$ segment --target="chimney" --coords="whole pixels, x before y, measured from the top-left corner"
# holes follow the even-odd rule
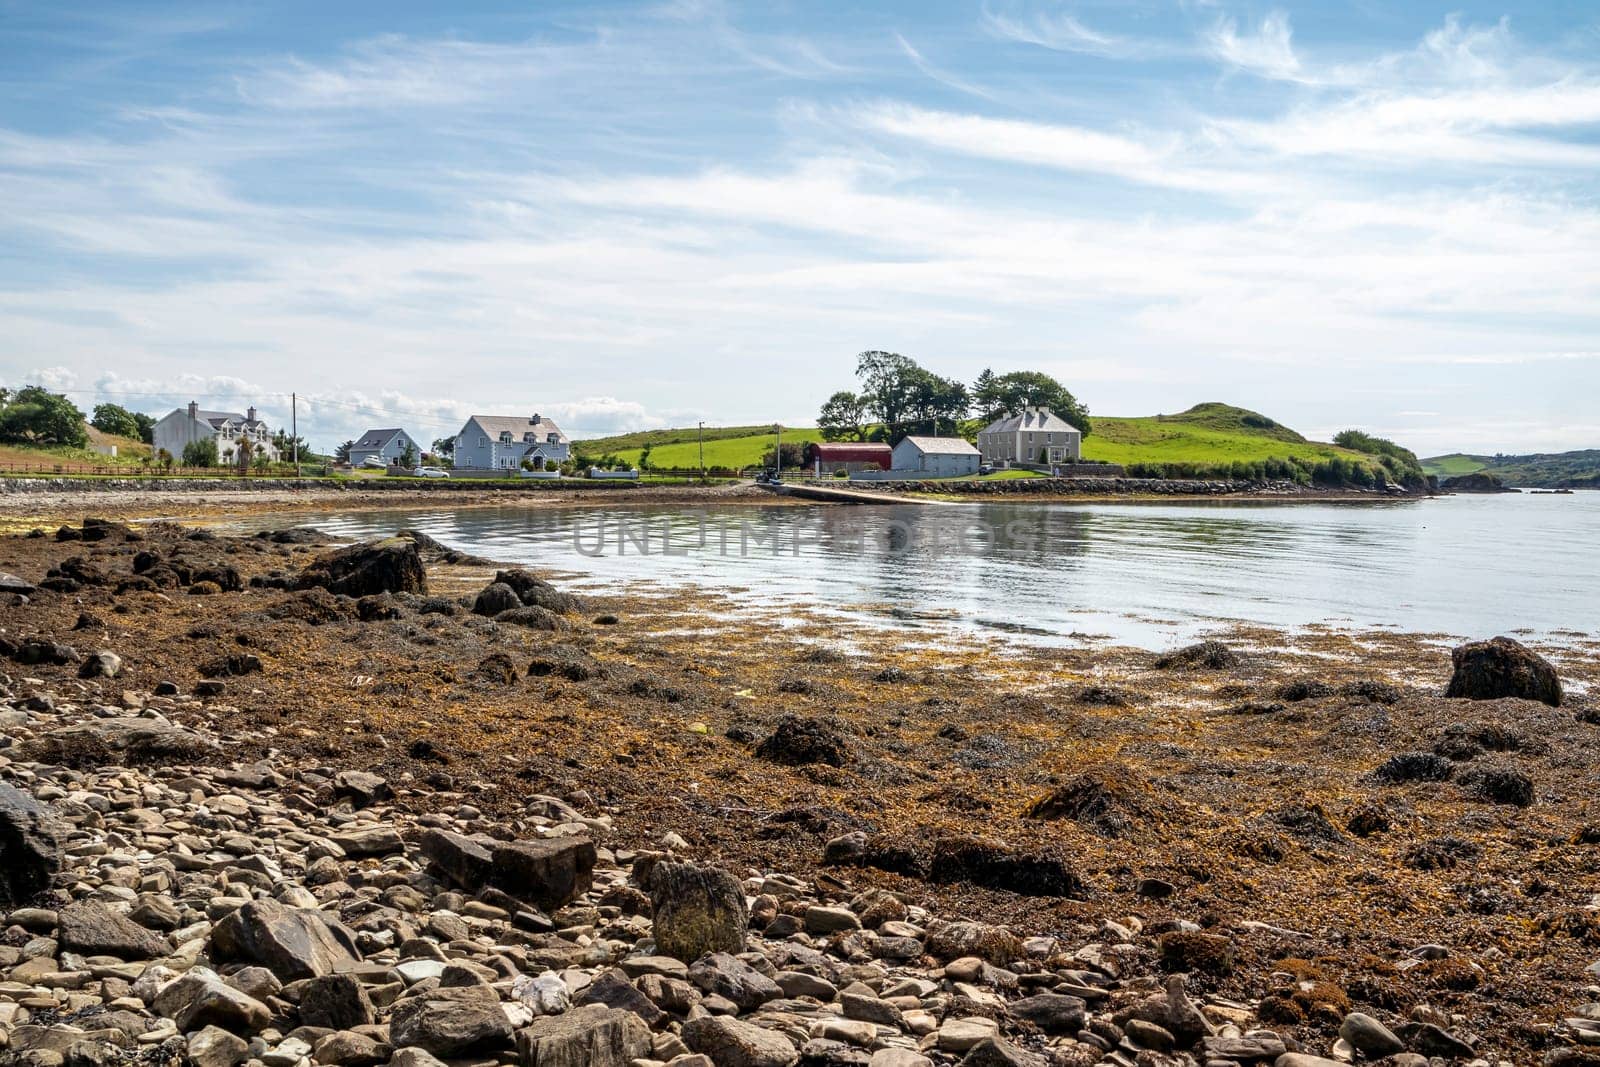
[[[257,409],[253,406],[247,407],[247,421],[251,422],[255,422],[257,418]]]
[[[196,419],[198,416],[198,403],[192,400],[188,405],[188,415],[190,419]]]
[[[536,412],[530,417],[530,425],[536,425],[540,422],[541,416]]]

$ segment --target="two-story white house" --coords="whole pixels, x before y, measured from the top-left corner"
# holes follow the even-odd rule
[[[1081,458],[1081,432],[1045,407],[1026,407],[1020,413],[1005,416],[992,422],[978,434],[978,448],[984,463],[996,466],[1044,463],[1050,464],[1075,463]]]
[[[199,408],[197,402],[190,402],[186,408],[176,409],[155,423],[152,434],[152,449],[158,456],[163,449],[176,460],[181,461],[185,447],[193,442],[210,438],[216,442],[219,460],[224,463],[234,462],[242,441],[249,442],[252,459],[263,455],[271,462],[280,458],[273,441],[273,431],[259,418],[255,407],[249,407],[245,413],[208,411]]]
[[[564,462],[570,457],[570,439],[552,420],[536,413],[529,417],[471,416],[456,437],[454,445],[454,465],[457,470],[478,470],[513,471],[522,467],[524,460],[540,470],[546,461]]]

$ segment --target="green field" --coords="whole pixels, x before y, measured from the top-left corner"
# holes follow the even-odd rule
[[[1422,464],[1425,472],[1442,477],[1453,477],[1477,472],[1484,469],[1487,465],[1483,457],[1478,457],[1458,453],[1422,459]]]
[[[1302,435],[1252,411],[1210,402],[1176,415],[1129,418],[1094,416],[1092,433],[1083,440],[1084,459],[1124,464],[1145,463],[1189,463],[1210,465],[1275,458],[1298,458],[1316,462],[1337,456],[1369,463],[1372,457],[1330,444],[1307,441]]]
[[[1187,464],[1205,467],[1224,467],[1236,463],[1296,459],[1315,465],[1337,457],[1372,469],[1374,456],[1326,443],[1309,441],[1297,432],[1253,411],[1218,403],[1204,403],[1178,414],[1130,418],[1094,416],[1092,433],[1083,440],[1084,459],[1123,464]],[[643,448],[649,445],[651,468],[695,470],[700,465],[696,428],[641,432],[575,443],[575,451],[589,458],[613,455],[635,465]],[[767,426],[705,428],[705,466],[719,468],[757,467],[776,439]],[[805,443],[822,439],[815,428],[784,428],[785,443]],[[970,441],[982,423],[971,422],[963,426]],[[1020,472],[1004,472],[1006,477],[1028,476]]]
[[[606,455],[614,455],[635,466],[644,447],[650,446],[650,467],[661,469],[697,470],[701,463],[697,428],[658,430],[576,442],[574,448],[578,454],[595,458]],[[704,432],[704,463],[706,467],[735,469],[759,466],[763,456],[774,447],[777,436],[769,426],[707,427]],[[783,443],[803,444],[823,439],[815,428],[785,428],[782,434]]]

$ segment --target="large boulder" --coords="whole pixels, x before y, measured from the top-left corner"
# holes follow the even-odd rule
[[[354,545],[320,556],[304,569],[296,580],[296,589],[321,587],[332,593],[358,598],[381,593],[427,593],[425,568],[414,540],[395,536],[381,541]]]
[[[58,938],[61,948],[88,956],[108,955],[127,960],[144,960],[163,955],[171,949],[167,939],[139,925],[127,917],[98,902],[84,901],[70,904],[60,909],[58,919]]]
[[[310,979],[301,992],[300,1005],[300,1020],[303,1025],[336,1030],[346,1030],[370,1024],[374,1021],[374,1008],[364,988],[356,978],[347,974],[332,974]]]
[[[520,1063],[525,1067],[627,1067],[634,1060],[648,1057],[652,1046],[651,1031],[638,1016],[629,1011],[593,1004],[575,1008],[562,1014],[538,1018],[529,1026],[517,1032],[516,1040]]]
[[[331,974],[361,961],[354,933],[332,916],[313,909],[292,908],[271,899],[254,900],[230,913],[214,927],[208,945],[208,953],[215,962],[235,961],[263,965],[283,982]]]
[[[498,581],[484,588],[476,597],[472,610],[474,614],[490,617],[524,606],[514,589],[509,585]]]
[[[741,885],[733,875],[723,869],[665,860],[655,865],[649,878],[653,908],[654,933],[658,952],[688,962],[714,952],[738,953],[743,951],[749,913]]]
[[[61,857],[58,838],[59,824],[53,812],[41,805],[31,796],[6,783],[0,783],[0,909],[7,910],[26,904],[49,888],[52,876],[60,869]]]
[[[271,1020],[271,1010],[262,1002],[224,983],[214,975],[197,969],[163,986],[154,998],[153,1006],[159,1014],[173,1019],[181,1031],[198,1030],[208,1026],[215,1026],[232,1033],[252,1034],[264,1029]]]
[[[1510,638],[1499,636],[1486,641],[1468,643],[1455,648],[1451,654],[1454,670],[1445,697],[1488,700],[1510,697],[1539,701],[1559,708],[1563,695],[1560,680],[1549,662],[1520,643]]]
[[[26,742],[22,749],[27,759],[73,767],[96,767],[106,765],[168,764],[204,761],[218,755],[221,749],[214,741],[190,730],[156,719],[122,716],[91,720],[55,729]]]
[[[968,957],[977,957],[999,966],[1005,966],[1022,956],[1023,948],[1021,940],[1008,929],[979,922],[964,921],[944,923],[931,927],[926,944],[929,954],[945,961]]]
[[[721,996],[736,1005],[741,1012],[751,1012],[767,1001],[783,996],[781,986],[737,957],[726,952],[714,952],[700,958],[688,970],[688,979],[706,993]]]
[[[415,1046],[441,1058],[457,1057],[473,1051],[505,1045],[512,1037],[512,1026],[493,989],[483,983],[474,985],[441,987],[408,995],[395,1003],[390,1024],[391,1042],[397,1048]]]
[[[723,1016],[706,1015],[686,1021],[682,1029],[682,1039],[692,1051],[708,1056],[718,1067],[791,1067],[800,1059],[794,1044],[782,1034],[739,1019]]]
[[[584,834],[507,842],[473,838],[443,830],[428,829],[417,839],[418,847],[440,873],[462,890],[475,893],[491,885],[517,898],[550,910],[560,907],[590,889],[597,852],[593,841]]]
[[[590,889],[597,853],[593,840],[581,834],[553,838],[522,840],[496,845],[491,851],[491,879],[496,886],[513,896],[553,911]]]

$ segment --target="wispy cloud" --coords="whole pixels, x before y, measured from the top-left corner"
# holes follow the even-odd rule
[[[1205,35],[1204,40],[1211,55],[1226,66],[1269,78],[1293,80],[1300,74],[1301,65],[1293,47],[1291,30],[1288,15],[1280,10],[1265,15],[1254,30],[1240,31],[1236,20],[1230,17],[1220,18]]]
[[[1144,40],[1093,30],[1070,13],[1063,11],[1006,12],[987,5],[982,10],[982,24],[991,35],[1004,40],[1037,46],[1055,51],[1093,55],[1111,58],[1141,58],[1170,53],[1170,48],[1150,40]]]

